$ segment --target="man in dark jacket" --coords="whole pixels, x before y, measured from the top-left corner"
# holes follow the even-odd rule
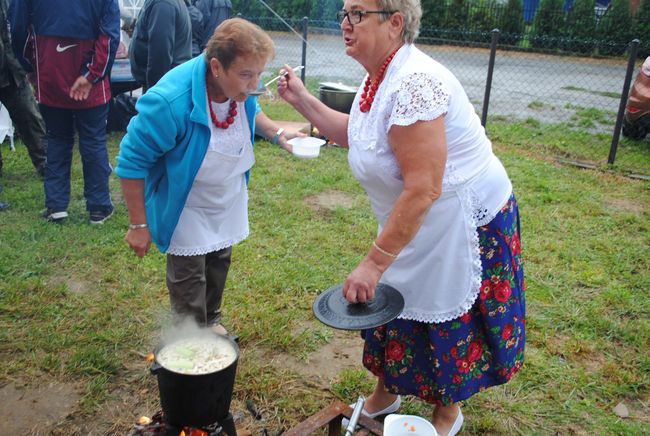
[[[8,5],[7,0],[0,0],[0,101],[7,109],[12,121],[26,146],[33,164],[40,176],[44,177],[45,165],[45,158],[44,141],[45,127],[34,97],[33,91],[26,78],[26,73],[14,55],[11,43],[8,18]],[[2,171],[3,161],[0,152],[0,175]],[[0,206],[0,210],[5,209]]]
[[[109,76],[119,43],[120,33],[120,18],[117,0],[14,0],[11,17],[14,51],[22,54],[20,60],[24,67],[35,72],[36,95],[46,125],[47,155],[44,186],[46,207],[45,218],[50,221],[60,221],[66,218],[70,195],[70,176],[75,130],[79,138],[79,151],[82,158],[84,181],[84,195],[91,224],[101,224],[113,214],[109,188],[109,177],[112,171],[108,158],[106,126],[109,101],[111,97]]]
[[[208,41],[214,32],[216,27],[231,16],[232,4],[230,0],[192,0],[192,4],[190,7],[190,14],[192,21],[192,56],[194,57],[203,52],[207,45]]]
[[[186,0],[146,0],[144,5],[138,16],[129,49],[129,56],[133,77],[142,85],[145,90],[155,85],[164,74],[176,66],[191,59],[191,34],[192,30]]]

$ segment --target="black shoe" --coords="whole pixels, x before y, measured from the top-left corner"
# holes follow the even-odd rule
[[[0,201],[0,211],[3,211],[8,209],[9,207],[9,203]]]
[[[43,213],[43,218],[50,222],[60,223],[64,221],[64,220],[68,218],[68,214],[67,211],[56,211],[52,209],[48,209]]]
[[[112,216],[114,208],[110,207],[112,208],[102,210],[94,211],[90,211],[89,216],[90,220],[90,224],[94,225],[98,225],[102,224]]]

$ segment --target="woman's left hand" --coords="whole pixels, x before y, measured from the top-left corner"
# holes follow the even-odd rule
[[[299,131],[290,131],[286,130],[280,137],[277,143],[283,148],[290,153],[292,152],[292,146],[287,142],[296,137],[304,137],[308,135],[304,133]]]
[[[350,274],[347,278],[343,286],[343,296],[351,303],[364,303],[374,298],[376,285],[381,277],[382,271],[379,266],[372,262],[369,258],[365,258]]]

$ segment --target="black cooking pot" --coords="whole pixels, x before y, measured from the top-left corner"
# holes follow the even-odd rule
[[[181,374],[170,370],[160,365],[156,357],[150,371],[157,376],[161,404],[167,423],[179,427],[186,426],[199,428],[211,425],[228,417],[234,385],[239,352],[238,346],[230,337],[220,336],[232,346],[236,354],[235,360],[227,367],[218,371],[206,374],[194,375]],[[154,352],[155,357],[162,347],[158,347]]]

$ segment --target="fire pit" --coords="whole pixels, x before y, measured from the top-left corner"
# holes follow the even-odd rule
[[[163,412],[159,410],[152,418],[140,417],[134,428],[130,436],[223,436],[236,435],[233,417],[229,414],[227,418],[220,423],[216,423],[212,425],[199,428],[185,426],[181,427],[174,426],[167,423]]]

